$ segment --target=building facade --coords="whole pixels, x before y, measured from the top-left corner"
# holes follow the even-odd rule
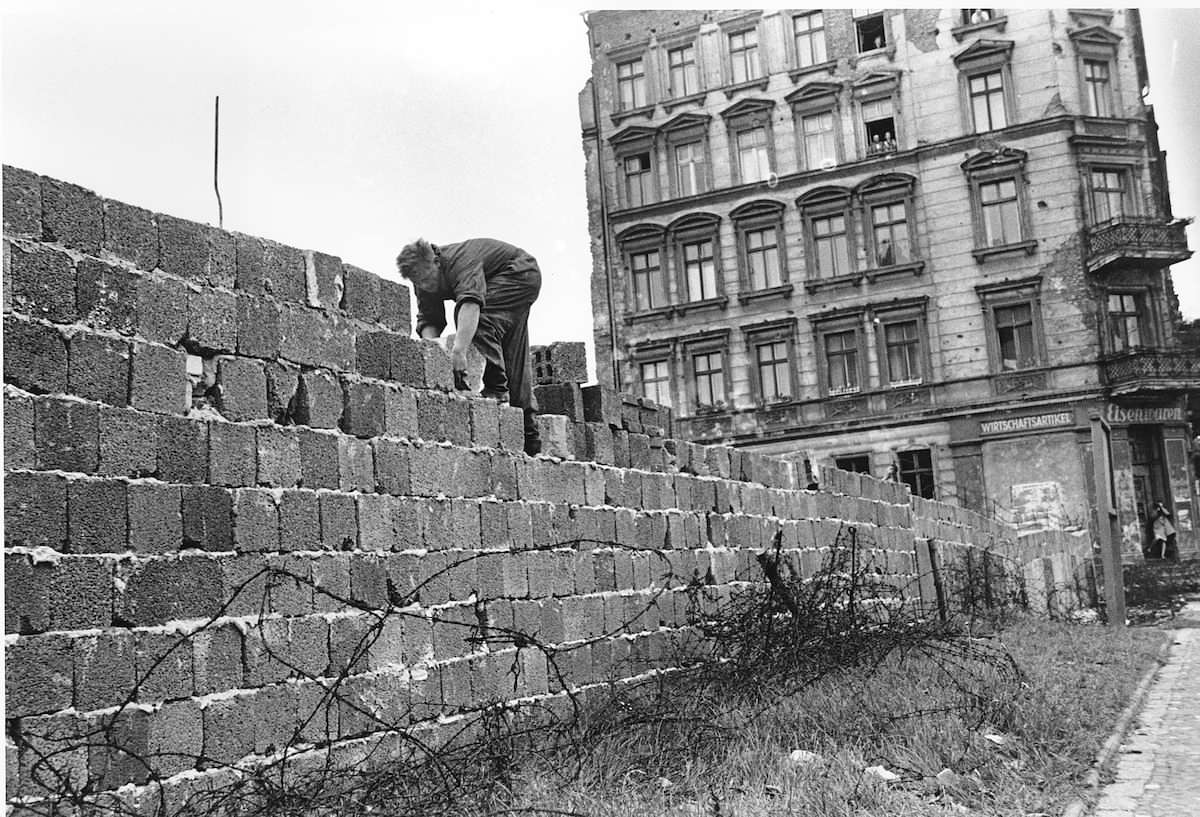
[[[604,11],[587,15],[594,71],[580,98],[594,267],[591,281],[598,378],[674,407],[679,437],[735,444],[904,480],[919,495],[948,500],[1032,527],[1096,525],[1091,426],[1098,421],[1108,434],[1117,519],[1125,554],[1139,559],[1156,501],[1171,509],[1183,552],[1195,551],[1196,486],[1189,464],[1188,394],[1200,391],[1200,361],[1177,342],[1179,316],[1168,267],[1189,257],[1184,221],[1173,216],[1152,109],[1142,102],[1148,81],[1137,11],[1018,9],[809,9],[785,11]]]

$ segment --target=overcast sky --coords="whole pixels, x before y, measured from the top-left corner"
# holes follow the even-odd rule
[[[220,179],[225,227],[328,253],[383,275],[394,275],[394,256],[402,244],[421,234],[436,243],[489,235],[523,246],[540,260],[546,282],[530,328],[533,343],[591,339],[588,277],[591,271],[577,96],[590,71],[582,7],[519,2],[489,7],[445,0],[439,3],[267,1],[164,2],[160,0],[4,0],[2,26],[2,161],[91,188],[102,195],[193,220],[218,223],[212,180],[214,96],[220,95]],[[1194,44],[1200,9],[1146,11],[1144,17],[1152,86],[1164,147],[1168,152],[1175,212],[1200,215],[1197,153],[1183,135],[1200,133],[1200,51]],[[1200,318],[1199,259],[1173,268],[1185,318]],[[1190,231],[1190,245],[1200,248],[1200,232]]]

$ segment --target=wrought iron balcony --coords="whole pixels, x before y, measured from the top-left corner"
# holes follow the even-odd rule
[[[1166,219],[1155,217],[1120,215],[1089,228],[1084,233],[1084,252],[1088,271],[1094,274],[1114,265],[1131,266],[1162,266],[1186,260],[1193,254],[1188,248],[1185,228],[1191,219]]]
[[[1113,395],[1131,394],[1141,392],[1175,392],[1200,389],[1200,357],[1193,352],[1178,350],[1137,350],[1113,355],[1102,359],[1103,376]]]

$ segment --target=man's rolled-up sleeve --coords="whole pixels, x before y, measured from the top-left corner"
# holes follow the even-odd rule
[[[417,299],[418,306],[415,332],[420,337],[425,327],[434,327],[440,335],[447,325],[444,302],[435,295],[417,292]]]
[[[476,263],[458,275],[453,285],[456,315],[462,304],[470,302],[478,304],[482,310],[486,305],[487,286],[482,263]]]

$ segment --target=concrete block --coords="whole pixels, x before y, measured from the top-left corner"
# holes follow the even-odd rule
[[[320,432],[304,427],[297,427],[295,431],[299,445],[301,470],[299,483],[308,488],[336,488],[340,485],[339,466],[339,448],[341,435],[331,432]]]
[[[538,410],[541,414],[562,415],[574,422],[583,422],[585,418],[584,401],[581,389],[577,383],[556,383],[534,387],[534,395],[537,402]]]
[[[279,510],[272,492],[266,490],[244,488],[233,490],[233,539],[234,547],[238,553],[261,552],[265,551],[272,552],[280,550],[280,519]]]
[[[381,297],[379,277],[367,271],[347,263],[343,263],[343,277],[344,287],[341,304],[341,308],[354,317],[369,323],[379,322],[381,312]]]
[[[499,406],[500,446],[507,451],[524,453],[524,417],[523,410],[517,407],[509,406]]]
[[[384,389],[386,433],[394,437],[405,437],[412,438],[418,436],[417,392],[412,388],[387,384]]]
[[[571,437],[568,418],[557,414],[542,414],[535,416],[541,438],[542,446],[542,453],[564,459],[570,459],[575,457],[571,447]]]
[[[121,705],[134,697],[135,676],[135,654],[133,634],[127,631],[112,631],[74,639],[73,646],[75,708],[82,711],[88,711]]]
[[[116,480],[94,480],[87,479],[68,482],[67,500],[69,547],[73,553],[119,553],[124,551],[127,545],[126,498],[126,483]]]
[[[123,268],[117,267],[92,258],[84,258],[78,262],[76,304],[80,323],[125,335],[137,334],[138,300],[140,276]]]
[[[201,707],[194,701],[187,700],[166,703],[148,718],[146,744],[151,774],[163,780],[196,767],[198,758],[202,757],[203,735],[203,717]]]
[[[181,414],[187,410],[190,392],[186,369],[186,354],[164,346],[134,343],[131,362],[130,405],[137,409],[167,414]]]
[[[279,548],[283,551],[307,551],[320,549],[322,539],[319,496],[315,491],[299,490],[286,490],[281,493],[278,507],[279,523]]]
[[[15,718],[58,711],[70,707],[73,700],[73,638],[63,635],[51,634],[23,637],[6,643],[5,652],[6,675],[5,684],[5,705],[6,717]]]
[[[408,335],[412,332],[411,319],[411,292],[409,287],[401,282],[380,278],[380,322],[392,330],[400,334]]]
[[[103,236],[103,202],[94,192],[78,186],[43,176],[41,187],[43,240],[62,244],[94,255],[99,250]]]
[[[472,399],[455,392],[451,392],[447,395],[449,399],[445,406],[445,436],[454,446],[470,447],[472,442],[471,433],[470,407]]]
[[[213,485],[229,487],[247,487],[257,484],[257,461],[256,434],[254,426],[214,421],[208,424],[209,464],[208,482]]]
[[[236,422],[267,418],[267,379],[262,363],[251,358],[233,357],[220,357],[217,361],[216,401],[218,410],[228,419]]]
[[[468,403],[469,409],[471,442],[475,447],[490,448],[497,448],[500,443],[500,405],[494,401],[484,398],[470,399]]]
[[[271,241],[243,234],[234,234],[237,251],[236,274],[236,287],[256,295],[267,294],[283,300],[301,303],[305,302],[306,288],[305,259],[300,250]]]
[[[189,636],[174,633],[140,631],[133,634],[134,650],[134,663],[138,689],[137,701],[144,703],[153,703],[190,697],[194,692],[193,647]]]
[[[182,545],[182,490],[176,486],[148,482],[144,483],[132,483],[127,486],[128,529],[128,547],[136,553],[168,553],[178,551]]]
[[[339,489],[343,491],[356,491],[373,492],[376,486],[375,475],[374,450],[370,441],[340,435],[337,439],[338,452]]]
[[[411,471],[411,458],[412,446],[406,443],[386,438],[377,438],[369,442],[373,450],[375,471],[374,484],[381,490],[394,495],[406,495],[412,492]]]
[[[184,345],[194,354],[233,354],[237,351],[238,301],[235,293],[209,289],[188,292],[188,329]]]
[[[148,210],[106,198],[102,203],[103,215],[103,248],[114,255],[131,263],[141,270],[153,270],[158,264],[158,237],[157,224],[152,213]]]
[[[320,498],[321,541],[323,549],[332,550],[354,550],[358,545],[357,509],[354,497],[349,495],[329,492],[321,492]]]
[[[215,700],[202,710],[203,736],[203,755],[213,763],[232,764],[253,753],[255,748],[254,737],[255,721],[254,712],[255,696],[240,696],[235,698]]]
[[[267,408],[269,419],[278,424],[288,424],[294,420],[299,382],[300,368],[275,361],[268,361],[264,367],[267,380]]]
[[[584,421],[602,423],[614,428],[621,427],[621,398],[619,393],[612,389],[603,385],[582,386],[581,392],[583,403]]]
[[[4,381],[30,392],[39,393],[66,392],[68,379],[68,360],[66,340],[56,328],[37,323],[33,323],[13,315],[5,315],[3,321],[4,353],[3,357]]]
[[[233,511],[231,491],[216,486],[182,486],[182,522],[183,544],[185,548],[197,548],[208,551],[228,551],[233,549]]]
[[[208,474],[208,423],[181,417],[161,416],[158,422],[158,435],[157,470],[160,479],[168,482],[198,484],[206,482]]]
[[[239,292],[236,299],[237,335],[236,345],[238,355],[268,359],[273,359],[278,356],[280,345],[280,309],[277,303],[269,299]]]
[[[157,470],[159,419],[157,415],[127,410],[101,407],[98,416],[98,458],[97,473],[110,476],[144,477],[154,475]],[[6,438],[8,433],[8,420],[6,416]]]
[[[383,380],[392,379],[392,348],[397,343],[395,335],[389,332],[361,332],[356,335],[356,371],[365,376]]]
[[[257,483],[264,486],[289,488],[295,487],[300,480],[301,470],[299,441],[295,430],[276,426],[260,426],[256,428],[257,468]]]
[[[343,384],[345,398],[344,409],[341,419],[341,427],[346,433],[365,438],[380,436],[386,433],[386,396],[384,384],[372,382],[359,382],[347,380]]]
[[[38,237],[42,237],[42,219],[41,180],[37,175],[29,171],[8,165],[3,165],[3,223],[5,235]]]
[[[137,278],[136,319],[136,333],[149,341],[170,346],[178,344],[187,333],[187,288],[182,282],[160,275],[142,275]]]
[[[198,223],[162,214],[155,215],[159,230],[159,267],[165,272],[203,285],[233,288],[236,282],[236,246],[232,235]]]
[[[195,695],[204,695],[244,687],[243,637],[235,624],[229,623],[211,627],[197,632],[190,637]]]
[[[36,398],[34,402],[34,435],[38,466],[44,469],[94,473],[98,462],[98,411],[94,405],[50,398]]]
[[[346,320],[332,313],[327,313],[289,304],[282,307],[280,314],[280,356],[298,365],[325,368],[339,373],[352,371],[355,360],[355,342],[354,333]]]
[[[307,301],[310,306],[329,308],[339,308],[344,282],[341,258],[316,251],[305,251],[307,282]]]
[[[3,414],[4,462],[7,469],[34,468],[36,463],[36,449],[34,439],[34,411],[32,399],[14,390],[5,389]]]
[[[396,543],[393,509],[394,499],[386,494],[360,494],[356,496],[359,548],[365,551],[387,551],[392,549]]]
[[[583,342],[558,342],[545,346],[531,346],[531,364],[535,383],[540,385],[556,383],[583,383],[587,381],[586,350]]]
[[[337,428],[342,417],[345,398],[342,385],[332,374],[324,370],[312,369],[300,372],[296,394],[293,418],[296,423],[313,427],[330,429]]]
[[[121,589],[115,600],[115,610],[120,619],[134,626],[149,626],[162,624],[176,619],[207,618],[215,615],[225,599],[221,568],[218,561],[203,556],[199,557],[186,557],[176,560],[155,559],[120,564]],[[240,668],[240,646],[238,662]]]

